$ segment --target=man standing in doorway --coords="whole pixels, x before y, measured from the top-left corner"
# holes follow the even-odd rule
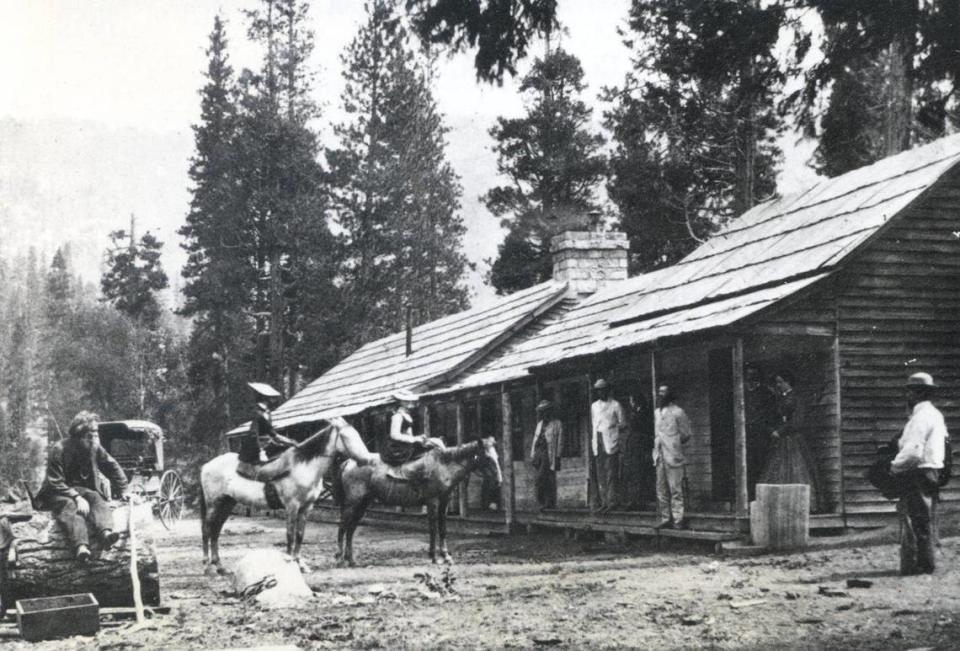
[[[596,400],[591,404],[592,426],[592,450],[595,462],[598,490],[598,511],[604,512],[619,507],[620,461],[620,446],[621,435],[629,425],[623,409],[618,401],[610,397],[609,385],[602,377],[594,385]]]
[[[531,451],[531,464],[535,471],[535,491],[540,510],[556,508],[557,495],[556,478],[556,472],[560,469],[563,434],[562,422],[555,417],[552,405],[549,401],[544,400],[537,405],[536,410],[538,420],[533,439]]]
[[[683,483],[686,459],[684,453],[684,445],[691,439],[691,429],[689,420],[683,409],[676,404],[673,388],[663,383],[657,389],[657,408],[655,412],[655,436],[653,459],[656,470],[657,496],[660,521],[655,528],[667,528],[686,529],[687,525],[684,512],[684,500]]]
[[[891,471],[902,477],[903,492],[898,508],[902,520],[901,549],[901,574],[933,573],[935,568],[935,555],[933,529],[933,513],[939,490],[939,470],[944,467],[946,441],[948,434],[942,413],[930,402],[937,387],[929,373],[918,372],[910,375],[906,383],[908,404],[911,414],[898,443],[899,451],[891,464]]]

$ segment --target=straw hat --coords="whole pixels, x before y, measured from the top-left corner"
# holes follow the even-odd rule
[[[416,394],[406,390],[397,390],[392,395],[393,400],[400,402],[417,402],[419,398]]]
[[[594,385],[594,389],[598,389],[596,390],[608,388],[608,384],[605,379],[601,378],[596,381]]]
[[[268,398],[277,398],[281,397],[281,394],[268,384],[256,382],[249,382],[248,385],[252,390],[260,396]]]
[[[931,375],[925,372],[917,372],[909,376],[906,382],[906,387],[917,387],[938,388]]]
[[[536,409],[538,411],[542,411],[548,409],[552,406],[551,402],[547,400],[542,400],[537,404]]]

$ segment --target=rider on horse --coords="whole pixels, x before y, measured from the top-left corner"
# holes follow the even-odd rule
[[[269,403],[281,397],[280,393],[267,384],[251,382],[247,384],[257,395],[256,412],[247,434],[241,441],[237,471],[242,476],[252,479],[265,479],[263,469],[260,465],[275,457],[286,448],[297,445],[297,441],[281,435],[274,430],[269,407]]]
[[[410,412],[416,408],[418,400],[416,395],[408,391],[401,390],[394,393],[392,397],[395,403],[394,412],[392,416],[388,442],[381,456],[382,460],[390,466],[398,466],[421,457],[434,447],[439,447],[438,442],[432,440],[426,435],[413,435],[413,418]]]

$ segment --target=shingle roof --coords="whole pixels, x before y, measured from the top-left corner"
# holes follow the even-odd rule
[[[275,427],[280,428],[339,415],[357,413],[367,408],[389,402],[391,393],[399,389],[419,390],[468,369],[504,340],[560,301],[566,293],[566,283],[547,282],[502,298],[488,306],[467,310],[414,328],[412,335],[413,354],[406,356],[406,333],[400,332],[365,345],[318,378],[272,413]]]
[[[490,381],[502,382],[527,376],[530,368],[731,324],[764,309],[826,277],[841,262],[960,161],[960,133],[886,159],[836,178],[823,180],[804,191],[761,204],[731,222],[727,227],[675,265],[608,286],[580,303],[535,336],[510,345],[500,358],[435,391],[439,393]],[[527,368],[519,368],[516,360],[522,360]]]

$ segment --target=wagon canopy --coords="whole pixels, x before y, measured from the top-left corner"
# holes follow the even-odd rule
[[[124,467],[140,460],[152,461],[156,471],[162,471],[164,466],[163,445],[163,431],[159,426],[152,422],[140,420],[117,421],[103,422],[99,424],[99,434],[102,446]]]

